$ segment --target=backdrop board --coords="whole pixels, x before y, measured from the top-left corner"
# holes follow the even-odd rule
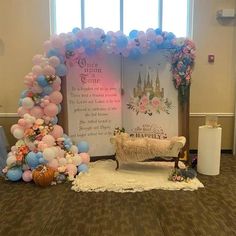
[[[89,152],[91,156],[103,156],[115,154],[110,142],[110,138],[113,134],[114,129],[117,127],[121,127],[121,77],[120,56],[101,53],[93,56],[76,55],[67,62],[68,71],[67,78],[67,110],[68,134],[76,144],[77,142],[83,140],[91,144]]]
[[[122,123],[127,132],[135,136],[139,137],[145,136],[162,139],[177,136],[179,131],[178,126],[178,91],[173,87],[171,67],[169,62],[170,52],[166,50],[159,50],[158,52],[146,54],[136,60],[125,58],[123,65],[123,82],[124,94],[122,100]]]

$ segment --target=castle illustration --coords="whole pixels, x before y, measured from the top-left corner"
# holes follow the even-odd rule
[[[133,96],[136,97],[141,97],[145,95],[149,97],[149,96],[154,97],[164,98],[164,88],[161,88],[160,86],[160,82],[158,72],[156,77],[155,84],[153,84],[153,80],[151,78],[150,80],[150,75],[148,71],[147,78],[144,78],[144,83],[142,88],[142,80],[140,72],[139,73],[136,88],[133,89]]]

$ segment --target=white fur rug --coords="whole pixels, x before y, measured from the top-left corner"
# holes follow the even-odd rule
[[[120,167],[118,171],[115,170],[116,162],[112,160],[108,160],[102,161],[92,162],[89,165],[89,173],[81,173],[77,176],[73,182],[72,190],[79,192],[81,191],[85,192],[89,192],[93,191],[96,192],[103,191],[126,192],[138,192],[155,189],[174,190],[188,190],[192,191],[204,187],[202,183],[196,178],[187,182],[173,182],[168,180],[168,177],[175,163],[172,162],[144,162],[124,164],[120,165]],[[180,162],[179,166],[183,168],[184,164]]]

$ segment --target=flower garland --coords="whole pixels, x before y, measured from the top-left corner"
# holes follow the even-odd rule
[[[173,81],[175,86],[179,91],[182,102],[186,100],[186,96],[187,90],[190,85],[191,81],[191,76],[194,64],[195,55],[195,51],[196,49],[194,43],[188,39],[184,39],[181,44],[181,39],[179,45],[175,50],[172,57],[172,65],[171,69],[173,74]]]

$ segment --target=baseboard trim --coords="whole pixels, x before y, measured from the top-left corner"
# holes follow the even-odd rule
[[[209,115],[209,116],[213,115],[211,116],[226,117],[233,117],[236,115],[233,113],[190,113],[190,117],[204,117]]]
[[[19,115],[16,113],[0,113],[0,118],[19,118]]]
[[[233,150],[231,149],[222,149],[221,152],[221,154],[233,154]],[[196,149],[192,149],[188,152],[190,152],[190,154],[197,154],[198,152],[198,150]]]

